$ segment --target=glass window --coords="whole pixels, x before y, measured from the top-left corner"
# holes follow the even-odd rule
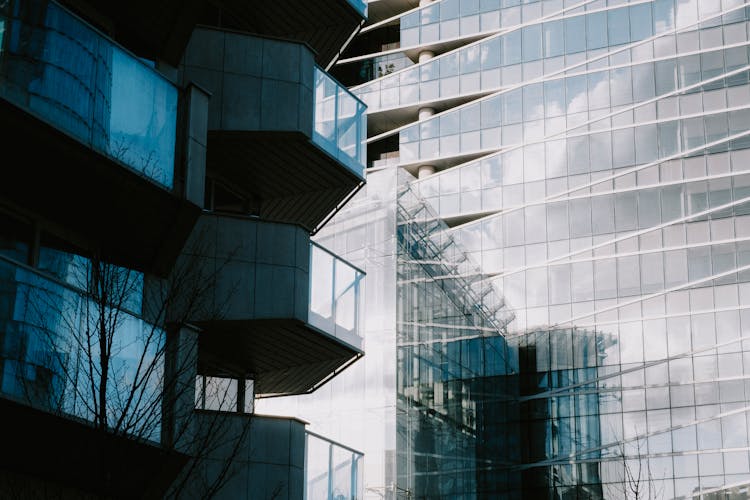
[[[530,26],[523,29],[523,61],[531,61],[539,59],[542,57],[542,29],[541,25],[537,25],[533,26]]]
[[[456,134],[460,132],[459,123],[459,112],[451,112],[443,114],[439,117],[440,125],[440,135],[444,137],[445,136]]]
[[[607,46],[607,17],[606,12],[599,12],[597,13],[593,13],[587,16],[587,46],[589,50],[601,48]]]
[[[540,83],[523,87],[523,105],[524,121],[529,121],[539,119],[544,117],[543,85]]]
[[[460,72],[463,74],[480,71],[480,45],[475,45],[466,48],[460,51]]]
[[[637,197],[635,193],[629,192],[625,193],[619,193],[615,195],[615,223],[617,231],[627,231],[636,229],[637,225]]]
[[[516,89],[516,90],[503,94],[501,98],[502,100],[502,117],[504,125],[509,124],[518,123],[522,121],[522,104],[523,100],[522,89]]]
[[[581,16],[580,16],[564,20],[565,26],[565,45],[566,53],[570,54],[586,50],[586,33],[585,18]]]
[[[607,21],[609,41],[610,46],[618,45],[626,43],[630,41],[629,9],[625,8],[621,8],[617,9],[608,10],[607,17]]]
[[[563,54],[565,50],[564,41],[563,21],[554,21],[543,24],[543,37],[544,53],[545,57],[555,57]]]
[[[546,116],[551,117],[563,115],[566,109],[564,80],[560,79],[545,82],[544,85],[545,110]]]
[[[501,38],[502,50],[502,64],[507,66],[521,62],[521,30],[509,33]]]
[[[640,4],[638,5],[632,6],[628,9],[630,14],[630,22],[631,38],[633,41],[646,39],[653,34],[653,26],[651,4]]]
[[[654,27],[655,33],[660,33],[671,29],[674,27],[675,19],[675,15],[674,0],[655,0],[653,3]]]

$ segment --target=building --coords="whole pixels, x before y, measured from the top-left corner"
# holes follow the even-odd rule
[[[0,118],[6,161],[0,191],[0,400],[4,427],[0,482],[2,497],[119,498],[303,498],[309,482],[311,498],[332,489],[358,496],[362,453],[306,431],[306,421],[254,414],[255,398],[313,392],[364,355],[359,330],[361,271],[310,238],[365,184],[365,105],[325,71],[366,17],[367,5],[359,0],[252,2],[176,1],[90,2],[75,0],[11,0],[0,3]]]
[[[733,0],[576,1],[464,0],[416,1],[378,0],[369,3],[369,20],[331,71],[368,105],[368,196],[354,199],[323,232],[330,247],[367,270],[370,281],[367,291],[366,360],[323,392],[278,406],[310,419],[316,427],[365,451],[365,498],[682,498],[703,497],[742,498],[750,479],[746,332],[750,324],[747,250],[750,113],[748,4]],[[456,263],[456,251],[440,244],[448,238],[478,267],[459,273],[480,287],[491,286],[509,322],[472,322],[460,336],[502,337],[509,354],[502,369],[492,372],[486,358],[461,357],[465,369],[456,379],[464,388],[481,379],[485,390],[450,390],[446,412],[466,431],[466,440],[446,439],[443,450],[432,446],[446,427],[424,423],[401,427],[410,409],[441,405],[437,387],[454,379],[424,365],[460,344],[443,330],[467,323],[431,320],[446,313],[429,293],[416,297],[415,288],[437,287],[455,303],[468,297],[448,272],[432,272],[417,286],[418,267]],[[438,254],[413,257],[402,229],[413,223],[411,213],[399,218],[399,193],[407,191],[425,202],[437,216],[432,242],[438,245]],[[503,486],[505,492],[484,490],[482,477],[496,471]],[[494,446],[487,436],[498,436],[506,444]],[[515,397],[515,404],[484,405]],[[424,468],[411,453],[433,462]],[[474,305],[487,306],[481,293]],[[377,411],[386,425],[374,424]],[[411,313],[426,315],[415,324]],[[490,383],[505,376],[508,385]]]

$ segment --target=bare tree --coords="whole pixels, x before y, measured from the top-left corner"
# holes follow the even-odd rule
[[[167,494],[175,498],[210,498],[225,485],[235,469],[233,461],[248,436],[251,418],[239,419],[244,425],[230,429],[224,424],[226,413],[194,410],[198,359],[198,338],[189,321],[194,317],[220,319],[222,312],[215,294],[217,277],[223,266],[205,266],[203,239],[199,234],[167,279],[158,280],[110,263],[97,255],[85,258],[62,252],[53,255],[51,267],[62,280],[54,281],[33,273],[17,284],[20,322],[27,331],[27,351],[33,353],[34,377],[24,369],[17,369],[18,397],[35,406],[90,423],[97,432],[159,446],[185,455],[187,463]],[[211,395],[219,410],[237,411],[238,391],[216,386]],[[212,475],[205,474],[206,461],[220,449],[224,450],[218,464],[213,460]],[[103,456],[102,475],[111,474]]]
[[[623,498],[638,500],[655,500],[663,498],[664,492],[663,484],[657,485],[651,470],[651,466],[647,454],[643,452],[644,441],[639,438],[632,444],[633,451],[629,453],[626,449],[626,443],[620,442],[617,446],[615,454],[616,459],[622,462],[622,475],[620,485]]]

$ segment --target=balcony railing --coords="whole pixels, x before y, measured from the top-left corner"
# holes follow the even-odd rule
[[[364,498],[363,465],[364,454],[312,432],[306,430],[306,488],[305,499],[326,499],[330,500],[343,499],[360,500]]]
[[[364,173],[366,162],[366,107],[364,103],[316,65],[315,70],[315,103],[313,141],[330,154],[344,164],[361,178],[364,178]]]
[[[313,242],[311,242],[310,257],[310,296],[309,323],[313,326],[342,340],[351,345],[360,346],[359,320],[360,283],[364,276],[362,271]]]
[[[74,137],[91,148],[169,188],[173,185],[178,92],[175,86],[150,67],[56,3],[37,0],[17,0],[0,3],[0,96],[42,120]]]

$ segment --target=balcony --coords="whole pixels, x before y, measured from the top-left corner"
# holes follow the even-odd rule
[[[216,434],[224,441],[220,446],[208,446],[211,450],[204,465],[210,483],[212,475],[222,470],[219,466],[231,458],[226,481],[215,498],[257,498],[362,499],[364,491],[363,482],[362,453],[306,430],[304,421],[293,418],[213,411],[196,410],[198,433]],[[197,483],[194,491],[186,491],[189,497],[202,496]],[[238,442],[236,449],[225,444]],[[222,429],[222,433],[215,433],[217,428]]]
[[[311,392],[362,356],[362,340],[358,332],[361,271],[311,241],[309,234],[301,227],[289,224],[265,222],[252,218],[205,213],[199,220],[183,258],[189,259],[216,279],[211,299],[214,307],[206,308],[192,318],[192,322],[203,330],[199,337],[199,372],[211,376],[236,375],[252,378],[257,396],[285,395]]]
[[[209,112],[207,166],[209,174],[223,178],[255,202],[257,215],[264,219],[300,224],[309,230],[315,229],[337,205],[364,181],[366,157],[366,121],[364,104],[315,64],[310,49],[301,44],[205,28],[195,30],[187,51],[182,68],[184,82],[193,81],[212,94]]]
[[[22,0],[5,3],[0,10],[0,126],[4,139],[6,161],[15,158],[19,168],[5,168],[0,187],[0,196],[14,203],[97,242],[110,260],[132,267],[164,274],[172,264],[198,213],[196,208],[173,194],[177,128],[178,89],[150,67],[56,3]]]
[[[364,499],[364,482],[363,453],[309,431],[306,431],[306,498],[311,499],[325,498],[330,499]]]

